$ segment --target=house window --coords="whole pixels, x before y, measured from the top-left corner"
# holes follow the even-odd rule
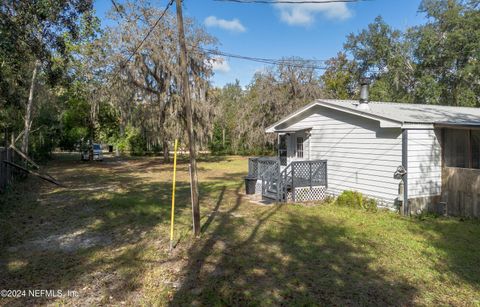
[[[446,129],[444,134],[445,138],[445,160],[446,166],[453,167],[457,167],[464,168],[468,167],[468,130],[452,129]]]
[[[304,157],[303,144],[303,137],[297,137],[296,150],[296,154],[297,158],[302,158]]]
[[[480,130],[452,129],[444,129],[444,157],[445,165],[448,167],[471,168],[480,169]]]

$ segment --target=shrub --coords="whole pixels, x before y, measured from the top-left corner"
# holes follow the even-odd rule
[[[130,153],[135,156],[140,156],[145,155],[146,151],[146,144],[145,140],[141,134],[137,131],[134,132],[136,133],[129,134],[128,139],[130,147]]]
[[[117,142],[117,146],[120,152],[124,153],[128,151],[131,155],[140,156],[145,154],[146,150],[146,143],[144,138],[140,132],[140,130],[132,127],[128,125],[124,136],[120,138]]]
[[[377,212],[377,202],[375,199],[369,198],[358,192],[354,191],[345,191],[336,198],[336,204],[340,206],[355,208],[359,209],[363,209],[370,212]]]
[[[367,211],[372,212],[376,212],[378,209],[378,203],[375,199],[369,198],[363,198],[363,200],[362,207]]]

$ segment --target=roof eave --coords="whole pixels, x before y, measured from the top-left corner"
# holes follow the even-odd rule
[[[265,129],[266,133],[273,133],[278,131],[274,128],[277,126],[300,114],[307,110],[316,105],[317,101],[313,101],[295,112],[292,114],[276,122],[270,126]]]
[[[401,128],[403,125],[403,121],[395,120],[381,116],[372,114],[371,113],[340,106],[333,104],[320,100],[316,100],[290,115],[286,117],[272,125],[266,128],[266,133],[270,133],[279,132],[276,128],[278,126],[297,116],[315,106],[322,106],[327,108],[336,110],[347,113],[356,115],[374,120],[379,121],[381,128]]]

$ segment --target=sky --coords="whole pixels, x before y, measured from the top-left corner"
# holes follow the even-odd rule
[[[245,56],[278,59],[282,57],[296,56],[308,59],[324,60],[333,57],[341,50],[348,34],[360,32],[380,14],[393,28],[402,30],[426,22],[425,16],[417,11],[421,0],[374,0],[351,3],[297,4],[244,4],[223,2],[211,0],[184,0],[184,15],[194,19],[212,35],[218,39],[218,49],[224,52]],[[244,87],[250,83],[255,72],[262,70],[265,64],[237,59],[226,58],[215,62],[212,81],[215,86],[223,86],[238,79]],[[95,0],[95,8],[103,26],[110,23],[106,16],[112,5],[111,0]],[[151,0],[152,5],[162,8],[166,6],[167,0]],[[122,0],[116,1],[122,4]]]

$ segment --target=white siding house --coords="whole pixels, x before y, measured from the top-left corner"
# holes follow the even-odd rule
[[[398,195],[398,186],[399,180],[393,178],[394,171],[402,162],[402,132],[400,128],[380,128],[379,122],[339,111],[330,109],[320,106],[315,106],[298,118],[289,120],[277,128],[289,132],[288,137],[291,150],[288,150],[288,161],[300,160],[295,154],[296,141],[299,136],[309,135],[304,144],[304,152],[310,152],[303,157],[313,160],[328,160],[328,173],[329,193],[338,194],[345,190],[357,190],[376,198],[386,205],[392,206]]]
[[[377,199],[381,205],[396,209],[398,204],[406,203],[402,210],[416,211],[431,208],[434,203],[441,203],[442,189],[442,173],[444,166],[442,147],[442,136],[445,129],[475,127],[479,129],[478,154],[474,151],[468,155],[471,167],[477,165],[480,169],[480,109],[410,104],[329,100],[322,99],[313,102],[267,128],[266,132],[278,134],[280,147],[279,152],[283,170],[294,161],[317,160],[326,160],[328,181],[327,194],[337,195],[346,190],[358,191],[370,197]],[[475,137],[468,148],[452,149],[457,154],[475,147]],[[460,154],[455,163],[466,163]],[[395,174],[400,167],[405,170],[407,174]]]

